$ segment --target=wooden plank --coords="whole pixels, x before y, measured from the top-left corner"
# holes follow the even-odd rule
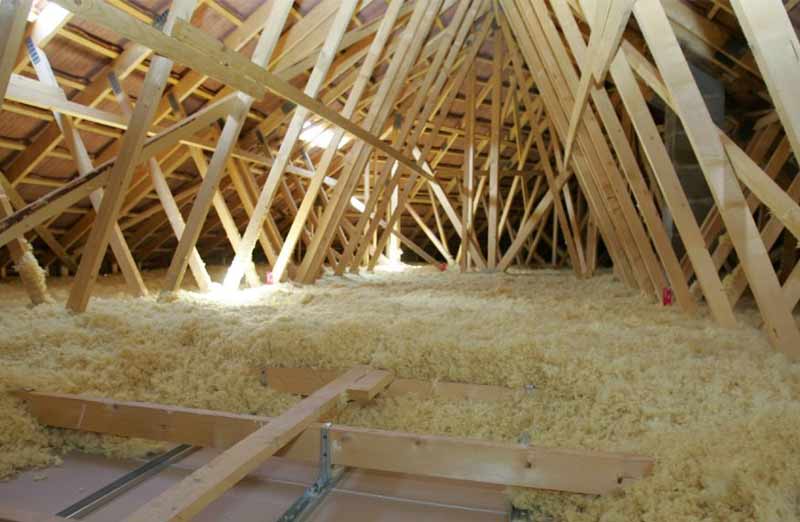
[[[800,99],[795,95],[797,86],[800,82],[800,44],[795,29],[781,0],[764,0],[757,2],[750,0],[731,0],[731,4],[741,27],[749,43],[762,77],[766,83],[773,102],[796,158],[800,158]]]
[[[322,416],[336,409],[343,397],[347,397],[350,387],[358,380],[368,375],[372,371],[366,367],[357,367],[338,378],[244,438],[181,481],[125,518],[125,522],[177,521],[190,519],[278,451]]]
[[[147,164],[153,183],[158,198],[176,237],[180,237],[185,227],[183,217],[157,160],[152,157],[148,159]],[[190,258],[189,264],[196,283],[199,289],[204,292],[210,289],[212,281],[206,269],[205,264],[195,248]],[[110,80],[113,92],[124,115],[129,118],[134,113],[127,94],[122,88],[115,76],[111,76]]]
[[[472,64],[468,70],[467,74],[465,124],[465,137],[463,166],[464,170],[462,193],[462,223],[460,268],[462,272],[469,271],[471,263],[471,255],[469,247],[473,233],[473,211],[472,204],[475,188],[474,177],[475,165],[475,139],[476,71]]]
[[[378,394],[385,390],[388,385],[394,380],[394,376],[391,372],[380,370],[375,370],[357,379],[348,387],[347,392],[348,398],[357,402],[365,403],[370,401],[375,398]]]
[[[127,128],[128,119],[119,115],[93,107],[67,100],[63,91],[57,84],[54,88],[40,81],[14,74],[11,79],[6,96],[8,100],[14,101],[47,110],[61,113],[65,115],[111,127],[121,129]]]
[[[549,489],[591,494],[605,494],[619,489],[632,481],[649,475],[654,465],[653,459],[636,455],[550,448],[459,438],[426,435],[333,425],[329,431],[333,444],[333,463],[345,466],[513,486]],[[227,449],[272,421],[271,418],[161,405],[90,398],[73,395],[18,392],[18,396],[41,423],[55,427]],[[293,441],[276,454],[290,459],[315,462],[319,459],[319,424],[312,423]]]
[[[32,4],[32,0],[4,0],[0,5],[0,106],[5,98],[7,88],[16,63],[16,59],[24,39],[27,16]]]
[[[631,148],[629,141],[625,135],[607,92],[603,89],[595,89],[592,93],[593,100],[622,166],[630,188],[636,198],[638,205],[658,254],[664,267],[679,306],[688,313],[696,313],[696,305],[690,293],[689,288],[670,240],[665,231],[660,215]],[[573,16],[564,0],[554,0],[553,9],[563,32],[580,68],[587,70],[586,54],[587,50]]]
[[[309,114],[308,110],[302,107],[296,109],[282,140],[281,145],[259,196],[241,243],[223,281],[224,287],[229,290],[238,288],[246,267],[252,263],[252,254],[258,233],[271,208],[273,199],[283,178],[285,168],[289,162]],[[343,0],[340,4],[332,25],[329,29],[317,61],[303,92],[312,98],[317,96],[326,77],[357,4],[357,0]]]
[[[67,209],[97,189],[106,185],[112,168],[115,162],[113,158],[98,166],[85,176],[73,180],[22,208],[18,209],[15,213],[0,221],[0,246],[34,228]],[[163,132],[146,140],[140,154],[140,161],[162,152],[188,136],[192,136],[200,129],[209,125],[222,115],[229,112],[236,98],[228,97],[220,101],[202,109],[184,120],[175,124]],[[0,177],[0,182],[5,178]]]
[[[164,283],[164,289],[168,291],[176,291],[180,288],[190,253],[197,243],[209,210],[216,196],[218,187],[233,149],[244,125],[246,117],[254,100],[249,94],[240,91],[236,96],[239,107],[225,118],[224,126],[204,179],[189,216],[186,228],[173,255]],[[283,0],[270,4],[272,9],[257,43],[250,62],[246,63],[260,70],[271,59],[278,41],[278,36],[284,26],[291,8],[291,0]],[[246,266],[242,267],[241,273],[251,273],[251,283],[256,284],[252,278],[255,270],[250,259]],[[263,219],[256,230],[251,232],[253,245],[263,230]],[[201,46],[197,48],[206,50],[207,45]]]
[[[731,160],[734,172],[741,182],[770,209],[772,215],[782,222],[786,228],[796,237],[800,237],[800,206],[747,155],[744,151],[731,141],[723,142],[726,152]]]
[[[140,94],[139,100],[129,125],[121,141],[119,154],[114,164],[95,223],[84,247],[80,265],[74,279],[66,305],[72,312],[82,312],[86,310],[113,228],[116,223],[135,169],[139,162],[147,131],[152,122],[156,107],[155,100],[159,99],[166,85],[173,64],[169,59],[158,56],[152,59]],[[196,0],[175,0],[170,9],[164,27],[165,34],[170,34],[176,21],[190,17],[194,9]]]
[[[113,252],[131,294],[137,297],[147,296],[148,292],[138,268],[119,225],[115,222],[110,231],[109,241]],[[65,141],[80,176],[84,176],[92,171],[94,167],[81,137],[70,118],[54,110],[52,113],[56,123],[64,136]],[[56,78],[45,53],[35,45],[32,39],[28,39],[27,43],[28,51],[31,55],[31,61],[38,77],[44,86],[60,91]],[[104,192],[100,189],[90,194],[90,200],[93,208],[97,212],[101,206]],[[61,98],[66,101],[65,95],[61,91]]]
[[[741,266],[739,264],[727,277],[725,282],[729,298],[734,305],[741,297],[748,285],[747,278]],[[764,241],[766,248],[771,249],[779,239],[784,226],[781,220],[778,216],[772,215],[766,225],[762,227],[761,232],[762,240]],[[790,185],[787,190],[787,194],[793,201],[800,199],[800,176],[796,176]],[[784,285],[784,294],[789,297],[788,301],[790,309],[795,308],[795,303],[792,299],[786,288],[789,284],[789,274],[787,274],[787,279]],[[787,236],[784,239],[783,250],[786,255],[785,249],[796,249],[796,243],[792,244],[789,238],[797,236]]]
[[[487,268],[491,270],[496,268],[498,260],[498,211],[500,146],[502,119],[501,114],[503,55],[502,36],[499,27],[495,29],[493,53],[493,65],[491,81],[492,88],[490,141],[489,160],[489,209],[487,221],[488,225],[487,244]]]
[[[792,358],[800,357],[800,331],[783,297],[780,285],[752,215],[740,210],[746,207],[745,198],[736,180],[733,167],[724,152],[724,145],[703,101],[675,35],[671,30],[665,12],[658,0],[638,0],[634,8],[634,13],[656,62],[662,74],[677,112],[683,123],[732,241],[736,249],[767,328],[768,335],[776,347]]]
[[[500,401],[517,399],[526,394],[527,390],[506,388],[508,387],[447,382],[441,381],[431,382],[412,379],[394,379],[381,396],[388,397],[413,394],[423,399],[430,398],[439,398],[454,400]],[[308,395],[343,373],[339,370],[312,369],[306,368],[278,368],[268,367],[260,370],[260,377],[269,387],[282,392],[304,395]]]

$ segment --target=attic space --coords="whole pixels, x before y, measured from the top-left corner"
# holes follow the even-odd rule
[[[800,205],[799,0],[0,0],[0,522],[149,522],[303,520],[624,522],[628,521],[793,522],[800,520]]]

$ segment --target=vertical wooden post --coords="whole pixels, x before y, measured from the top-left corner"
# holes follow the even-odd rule
[[[472,239],[473,215],[474,180],[475,152],[475,121],[476,99],[476,71],[474,65],[469,68],[467,73],[466,90],[465,130],[464,157],[464,170],[462,198],[462,224],[463,228],[461,242],[461,271],[467,271],[470,267],[471,255],[469,246]]]
[[[491,270],[497,268],[498,256],[498,212],[500,144],[502,129],[502,87],[503,53],[502,37],[499,27],[496,27],[494,35],[493,55],[492,92],[490,141],[489,186],[489,203],[487,249],[487,268]]]

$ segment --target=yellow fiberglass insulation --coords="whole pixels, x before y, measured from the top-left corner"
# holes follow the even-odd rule
[[[576,521],[797,521],[800,517],[800,367],[769,347],[753,309],[739,311],[740,327],[728,330],[715,326],[706,314],[694,318],[652,303],[605,274],[583,281],[566,272],[540,271],[509,274],[461,274],[416,268],[405,272],[324,279],[316,286],[274,285],[233,294],[179,292],[171,302],[125,297],[119,278],[104,279],[87,313],[73,316],[59,303],[30,308],[19,286],[3,285],[0,318],[0,477],[20,469],[51,464],[60,451],[71,447],[122,455],[153,448],[149,444],[41,428],[6,391],[21,387],[274,416],[298,399],[261,386],[258,369],[264,366],[344,368],[360,363],[388,369],[402,377],[510,386],[536,385],[534,394],[505,403],[470,401],[422,400],[409,396],[380,399],[366,407],[349,406],[337,422],[377,428],[514,441],[526,432],[534,445],[641,453],[658,459],[654,474],[614,495],[599,497],[528,490],[510,491],[515,503],[558,520]],[[53,278],[50,291],[63,304],[69,282]],[[161,273],[146,276],[156,290]]]

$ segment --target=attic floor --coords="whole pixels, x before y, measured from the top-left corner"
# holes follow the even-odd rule
[[[568,272],[543,270],[498,274],[464,274],[412,267],[404,272],[325,278],[315,286],[272,285],[231,294],[182,292],[166,301],[124,298],[122,280],[114,275],[101,281],[101,298],[93,300],[87,314],[71,315],[59,304],[29,308],[19,287],[0,284],[0,391],[27,388],[266,415],[278,414],[299,398],[261,386],[258,372],[265,366],[344,368],[360,363],[390,370],[400,377],[519,387],[534,384],[534,394],[506,402],[453,401],[405,396],[380,398],[366,407],[348,407],[335,422],[384,429],[511,441],[527,433],[532,444],[636,453],[656,457],[655,474],[626,488],[623,494],[599,497],[513,490],[514,503],[552,515],[555,520],[594,521],[605,515],[611,520],[796,520],[800,513],[800,445],[800,364],[792,364],[769,347],[755,312],[745,305],[738,311],[740,326],[729,331],[713,325],[704,309],[698,317],[686,317],[676,308],[656,305],[605,274],[581,282]],[[42,429],[9,394],[0,392],[0,477],[31,467],[52,465],[60,452],[77,450],[128,458],[154,448],[152,444]],[[54,294],[62,304],[70,281],[52,279]],[[162,271],[147,274],[148,285],[157,290]]]
[[[499,522],[506,519],[507,503],[501,487],[351,469],[312,515],[308,522],[324,522],[341,520],[398,522],[407,521],[411,517],[420,522],[447,521],[484,522]],[[4,506],[47,513],[56,513],[142,464],[134,459],[116,460],[79,453],[67,454],[61,466],[22,473],[12,480],[0,482],[0,497]],[[193,519],[199,522],[230,520],[242,522],[263,522],[278,519],[316,478],[316,467],[274,457]],[[205,450],[194,454],[125,492],[82,519],[86,521],[122,520],[136,509],[187,476],[212,458],[217,453]]]

